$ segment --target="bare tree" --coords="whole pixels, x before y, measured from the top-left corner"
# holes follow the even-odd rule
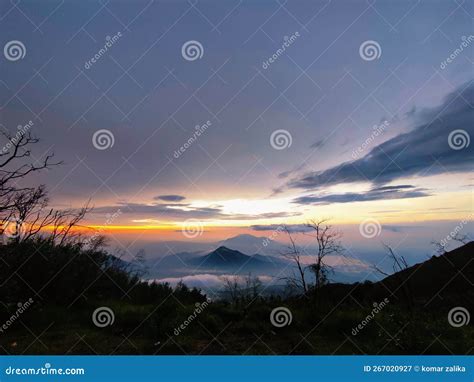
[[[13,223],[15,232],[11,235],[14,241],[28,240],[45,231],[50,230],[49,240],[57,244],[62,245],[73,240],[78,234],[72,231],[90,210],[89,203],[79,209],[56,210],[47,207],[49,201],[44,184],[34,187],[17,185],[21,180],[25,180],[30,174],[61,164],[61,162],[52,162],[53,154],[49,154],[41,160],[31,160],[31,145],[36,144],[39,140],[32,136],[30,132],[20,131],[14,136],[4,129],[0,131],[0,139],[7,142],[0,151],[0,234],[4,234],[5,229]]]
[[[305,234],[314,238],[317,244],[315,252],[311,254],[313,258],[313,263],[309,266],[315,277],[315,287],[316,291],[330,280],[328,278],[332,268],[323,260],[330,255],[340,255],[344,253],[344,249],[341,243],[342,234],[335,230],[333,226],[328,224],[329,219],[323,219],[319,220],[312,220],[306,225],[312,232]]]
[[[30,132],[19,132],[15,135],[12,135],[3,128],[0,132],[0,140],[6,142],[0,151],[0,221],[1,225],[0,234],[5,230],[6,226],[10,221],[14,221],[17,225],[21,225],[24,220],[24,215],[32,214],[32,210],[47,202],[44,186],[32,187],[18,185],[18,182],[25,179],[31,174],[61,163],[52,163],[53,154],[48,154],[44,159],[36,161],[30,159],[31,155],[30,146],[38,142],[38,139],[33,137]]]
[[[411,286],[410,277],[406,276],[405,278],[401,276],[400,272],[405,270],[409,268],[409,265],[404,256],[396,254],[394,250],[387,244],[383,244],[383,245],[388,253],[388,257],[392,262],[392,268],[394,277],[397,279],[397,289],[400,288],[407,305],[411,311],[413,307],[413,296]],[[373,267],[376,271],[385,276],[390,276],[390,273],[386,272],[380,268],[376,265],[373,265]]]
[[[241,295],[242,295],[241,286],[239,285],[238,278],[237,276],[229,277],[231,276],[224,276],[220,279],[223,281],[224,285],[224,293],[229,296],[230,299],[232,303],[237,304]]]
[[[12,135],[4,129],[0,131],[0,140],[7,141],[0,151],[0,218],[8,216],[11,209],[15,207],[14,202],[17,197],[18,193],[30,192],[34,189],[30,187],[22,187],[17,185],[17,181],[26,177],[32,173],[47,169],[52,166],[60,164],[60,162],[52,162],[53,154],[49,154],[43,159],[39,161],[30,160],[31,155],[30,146],[38,142],[38,139],[33,137],[30,132]]]
[[[290,241],[290,245],[288,246],[286,251],[281,254],[296,264],[297,272],[293,271],[293,273],[291,276],[287,276],[281,279],[286,281],[288,285],[291,289],[302,290],[304,295],[306,295],[308,291],[308,285],[305,274],[307,267],[302,262],[300,252],[294,240],[288,227],[284,227],[284,231],[285,231]]]
[[[305,265],[302,259],[302,251],[298,248],[289,228],[285,226],[285,231],[289,239],[290,244],[283,255],[294,262],[296,267],[292,275],[283,278],[292,289],[302,290],[305,296],[312,287],[316,292],[329,281],[329,275],[332,270],[330,266],[326,263],[325,258],[330,255],[340,255],[344,253],[344,249],[341,243],[342,234],[333,228],[333,226],[328,224],[329,219],[322,219],[318,220],[310,220],[306,225],[309,231],[303,233],[315,239],[316,246],[310,247],[307,256],[311,258],[309,265]],[[314,283],[312,286],[308,281],[306,271],[308,270],[314,274]]]
[[[455,241],[464,245],[465,244],[469,243],[470,240],[468,235],[462,234],[458,233],[460,232],[455,232],[457,233],[451,238]]]
[[[446,252],[446,250],[442,243],[438,241],[432,240],[431,243],[434,247],[434,253],[439,256],[444,255]]]
[[[259,277],[258,276],[254,276],[253,277],[251,273],[247,273],[249,274],[245,277],[245,299],[253,301],[259,297],[262,287],[262,283]]]

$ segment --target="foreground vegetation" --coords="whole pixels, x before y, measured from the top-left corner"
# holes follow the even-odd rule
[[[36,239],[30,241],[0,245],[0,294],[3,303],[0,307],[0,323],[10,322],[0,333],[0,351],[4,354],[452,354],[472,354],[474,331],[472,326],[452,327],[447,321],[448,308],[473,297],[468,292],[458,297],[445,294],[442,299],[425,306],[418,300],[414,309],[407,305],[403,294],[382,293],[379,284],[329,284],[320,290],[311,290],[304,296],[260,298],[258,291],[241,289],[233,300],[207,302],[205,294],[181,284],[174,288],[166,284],[145,283],[137,276],[132,267],[100,250],[83,249],[79,244],[58,245],[46,240]],[[114,320],[110,325],[98,327],[92,318],[95,310],[105,306],[113,312]],[[285,317],[287,325],[276,327],[270,319],[272,309],[285,306],[291,313],[291,323]],[[33,301],[20,308],[17,302]],[[11,320],[19,310],[18,318]]]

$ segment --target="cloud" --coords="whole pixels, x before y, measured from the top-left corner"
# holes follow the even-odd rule
[[[304,169],[306,166],[306,164],[304,163],[295,167],[290,170],[282,172],[278,174],[278,178],[282,179],[286,178],[291,175],[293,175]]]
[[[418,124],[410,132],[398,135],[373,148],[368,154],[357,160],[345,162],[341,164],[319,172],[309,172],[291,180],[286,184],[290,188],[297,188],[309,190],[313,190],[326,186],[345,183],[370,182],[376,185],[383,185],[403,177],[419,177],[450,172],[471,172],[474,155],[474,143],[460,150],[453,150],[448,143],[448,137],[451,132],[457,129],[465,130],[469,135],[473,137],[474,103],[474,82],[472,81],[447,96],[442,104],[436,108],[418,112],[414,118]]]
[[[178,195],[162,195],[154,197],[154,200],[160,200],[170,202],[180,202],[186,199],[184,196]]]
[[[419,188],[409,185],[401,185],[399,186],[387,186],[374,188],[364,193],[347,193],[339,194],[317,195],[309,195],[298,197],[291,202],[304,205],[321,205],[335,203],[365,202],[367,201],[384,200],[399,199],[414,198],[430,196],[424,189]]]
[[[405,232],[409,230],[413,230],[414,227],[412,226],[393,225],[383,225],[382,228],[387,231],[389,231],[395,233],[401,233]]]
[[[179,219],[185,219],[189,218],[202,219],[213,218],[223,216],[221,209],[218,207],[201,207],[199,208],[186,205],[166,204],[162,203],[148,204],[123,202],[119,202],[114,206],[105,206],[94,208],[93,213],[110,213],[120,208],[123,214],[151,215],[156,216]]]
[[[120,202],[113,206],[107,206],[97,207],[91,212],[95,214],[100,214],[115,213],[119,208],[123,214],[133,214],[136,216],[151,216],[155,218],[160,218],[175,219],[179,220],[184,219],[193,219],[204,220],[211,219],[234,220],[255,220],[262,219],[281,218],[297,216],[301,214],[300,212],[271,212],[259,214],[232,214],[224,213],[221,206],[217,205],[210,207],[194,207],[188,204],[164,203],[154,203],[150,204],[142,203]]]
[[[269,225],[252,225],[250,228],[256,231],[283,231],[286,227],[290,233],[295,233],[308,232],[312,230],[313,229],[304,224],[293,224],[285,225],[271,224]]]
[[[189,287],[195,287],[199,288],[206,287],[211,287],[218,288],[223,286],[226,278],[230,278],[231,280],[235,280],[240,283],[245,283],[245,276],[238,276],[231,274],[222,274],[218,275],[205,273],[207,274],[202,274],[188,275],[181,277],[174,277],[151,280],[148,281],[155,281],[159,283],[163,283],[166,282],[173,286],[182,281],[184,283]],[[273,277],[265,275],[258,275],[259,279],[264,283],[269,283],[273,281]]]
[[[314,148],[318,149],[324,147],[325,143],[325,140],[324,139],[320,139],[318,140],[312,144],[311,143],[310,148]]]

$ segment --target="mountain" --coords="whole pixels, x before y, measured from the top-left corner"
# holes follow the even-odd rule
[[[389,276],[377,283],[385,289],[395,293],[400,292],[405,285],[410,289],[409,291],[416,299],[430,301],[441,299],[445,296],[452,295],[458,295],[467,298],[469,293],[474,298],[474,290],[473,286],[474,276],[474,242],[471,242],[456,249],[439,256],[433,256],[428,260],[422,263],[416,264],[408,268]]]
[[[244,273],[254,271],[275,271],[288,263],[282,260],[256,254],[252,256],[246,255],[239,251],[228,248],[224,246],[221,246],[207,255],[191,259],[190,263],[200,270],[223,270],[234,273]]]
[[[386,297],[392,302],[400,302],[422,306],[426,308],[441,309],[454,306],[474,307],[474,288],[472,287],[474,278],[474,242],[470,242],[456,249],[439,256],[433,256],[425,262],[416,264],[386,277],[380,281],[374,283],[336,284],[327,285],[324,289],[335,301],[342,301],[350,296],[356,300],[370,299],[374,301],[381,301]]]
[[[147,278],[176,277],[181,277],[189,274],[189,269],[193,267],[192,260],[202,255],[202,252],[182,252],[158,258],[145,259],[146,274]]]
[[[227,239],[218,243],[218,245],[223,247],[232,248],[243,253],[259,253],[265,255],[279,255],[284,247],[284,245],[270,238],[254,236],[249,234],[242,234]]]

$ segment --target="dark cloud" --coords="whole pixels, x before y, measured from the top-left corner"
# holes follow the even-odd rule
[[[94,208],[93,213],[98,214],[114,213],[119,209],[124,214],[134,215],[138,217],[152,217],[156,219],[162,218],[181,219],[200,219],[204,220],[209,219],[236,220],[247,220],[266,219],[291,217],[300,215],[300,212],[274,212],[259,214],[227,214],[222,211],[222,207],[218,205],[211,207],[193,207],[188,204],[181,204],[171,203],[167,204],[163,203],[148,204],[124,202],[120,202],[113,206],[105,206]]]
[[[376,188],[371,190],[372,191],[389,191],[407,189],[411,189],[415,186],[411,185],[397,185],[393,186],[385,186]]]
[[[113,206],[105,206],[94,208],[93,213],[111,213],[116,212],[119,207],[123,214],[133,214],[147,216],[152,215],[157,218],[177,218],[175,219],[187,218],[204,219],[224,216],[221,211],[220,207],[209,207],[199,208],[181,205],[177,205],[181,208],[176,208],[176,204],[163,204],[161,203],[151,204],[133,203],[125,202],[120,202]]]
[[[170,202],[180,202],[186,199],[184,196],[178,195],[162,195],[154,197],[154,200],[160,200]]]
[[[361,202],[379,200],[402,199],[424,197],[430,195],[423,189],[408,185],[403,185],[399,186],[388,186],[375,188],[364,193],[347,193],[339,194],[317,195],[308,195],[299,197],[293,200],[294,203],[305,205],[321,205],[335,203],[340,203]]]
[[[313,229],[304,224],[295,224],[285,225],[271,224],[269,225],[253,225],[249,228],[251,228],[256,231],[282,231],[286,228],[289,232],[294,233],[310,232]]]
[[[324,147],[326,141],[324,139],[320,139],[318,140],[312,144],[311,143],[310,148],[317,149]]]
[[[301,164],[288,171],[280,172],[282,173],[278,174],[278,178],[280,178],[281,179],[286,178],[291,175],[294,175],[305,168],[306,166],[306,164],[304,163],[302,164]]]
[[[288,182],[287,187],[313,190],[326,186],[344,183],[365,182],[381,185],[403,177],[424,176],[433,175],[448,172],[465,172],[472,171],[472,165],[474,157],[474,143],[460,150],[453,150],[448,143],[448,136],[453,130],[460,129],[465,130],[472,138],[473,134],[474,106],[474,82],[470,82],[448,96],[440,107],[417,113],[416,119],[419,124],[414,129],[407,133],[399,135],[375,147],[365,156],[357,160],[346,162],[323,171],[306,173]]]

